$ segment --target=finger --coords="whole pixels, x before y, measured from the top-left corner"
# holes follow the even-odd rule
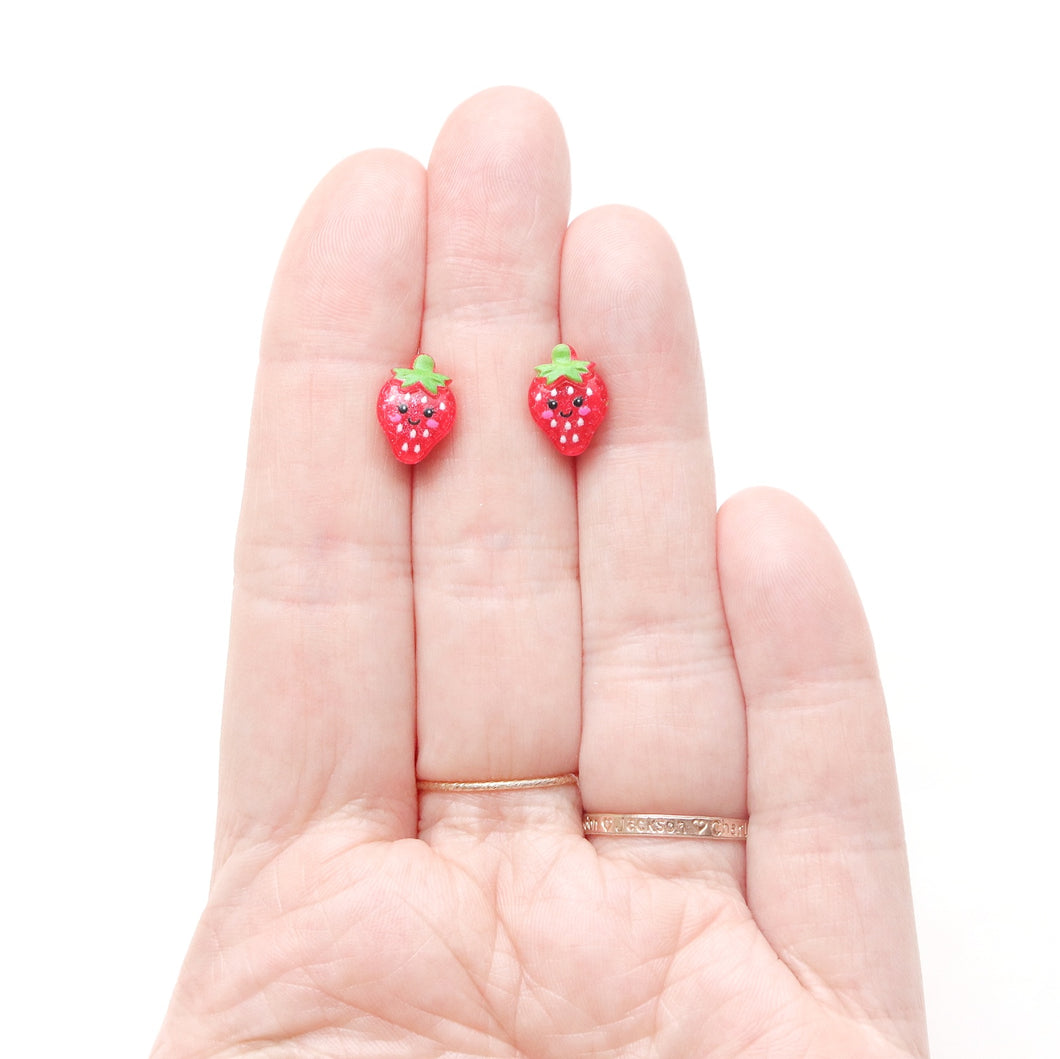
[[[757,490],[732,498],[720,512],[719,561],[724,600],[748,708],[750,827],[748,846],[748,903],[762,931],[808,989],[845,1011],[870,1019],[901,1044],[923,1046],[923,1010],[905,850],[890,735],[870,635],[854,586],[835,546],[817,520],[793,498],[773,491]]]
[[[524,778],[562,773],[575,768],[579,726],[580,652],[574,487],[571,467],[537,434],[525,407],[532,371],[557,342],[559,257],[569,202],[568,156],[561,127],[552,109],[535,94],[503,88],[478,95],[455,111],[440,135],[429,165],[429,236],[423,348],[452,379],[460,416],[444,459],[426,461],[415,469],[413,533],[418,665],[418,767],[420,778],[443,781]]]
[[[415,354],[420,329],[425,248],[425,180],[420,165],[393,152],[373,152],[348,159],[323,180],[302,211],[282,257],[267,313],[251,429],[246,485],[237,543],[231,646],[223,730],[219,856],[239,841],[256,841],[347,805],[370,835],[415,834],[413,633],[410,564],[410,476],[387,450],[374,413],[375,398],[391,367],[409,363]]]
[[[690,300],[678,254],[665,232],[649,217],[630,209],[608,208],[585,215],[572,225],[564,249],[561,315],[565,336],[583,359],[597,362],[609,388],[610,408],[601,436],[579,460],[577,472],[585,652],[585,688],[580,770],[585,809],[602,812],[743,816],[745,811],[745,736],[743,706],[716,576],[714,485],[701,366]],[[648,856],[656,865],[721,867],[731,876],[739,873],[742,853],[734,844],[603,837],[596,842],[605,854]]]

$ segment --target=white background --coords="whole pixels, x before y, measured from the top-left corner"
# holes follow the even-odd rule
[[[1058,931],[1055,841],[1058,629],[1056,360],[1060,351],[1060,35],[1053,3],[425,3],[105,3],[7,7],[0,30],[0,299],[0,460],[2,464],[2,711],[4,1053],[14,1055],[133,1056],[147,1053],[204,896],[209,862],[230,572],[258,331],[273,267],[295,212],[320,175],[350,151],[389,144],[426,159],[439,124],[462,98],[494,83],[519,83],[547,95],[565,120],[573,161],[575,212],[609,200],[631,202],[659,216],[682,248],[701,326],[721,495],[766,482],[800,494],[832,528],[863,591],[885,672],[903,792],[935,1056],[1055,1058]]]

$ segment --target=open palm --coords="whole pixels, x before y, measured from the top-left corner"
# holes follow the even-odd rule
[[[716,511],[700,361],[688,294],[675,248],[651,218],[625,207],[594,210],[568,225],[569,165],[562,130],[549,106],[526,92],[496,89],[464,103],[442,130],[428,170],[394,151],[353,156],[324,179],[299,218],[279,269],[265,328],[238,545],[215,878],[155,1052],[157,1058],[204,1056],[925,1056],[920,983],[891,747],[869,634],[844,564],[818,522],[792,498],[765,490],[741,494]],[[534,426],[524,404],[533,369],[562,338],[606,373],[611,411],[592,447],[575,461],[560,456]],[[421,349],[451,378],[460,413],[451,437],[415,469],[395,461],[375,420],[374,397],[394,366],[408,366]],[[581,835],[581,810],[751,817],[748,843]],[[416,781],[542,777],[578,771],[581,787],[417,794]]]

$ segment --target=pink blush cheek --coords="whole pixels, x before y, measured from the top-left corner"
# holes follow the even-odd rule
[[[387,413],[387,419],[394,424],[399,423],[403,417],[396,409],[390,409]]]
[[[556,416],[556,411],[546,408],[540,413],[540,418],[550,420]]]

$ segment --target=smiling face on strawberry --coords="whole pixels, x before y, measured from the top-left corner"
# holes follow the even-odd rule
[[[393,452],[397,459],[406,464],[417,464],[452,430],[456,412],[455,400],[447,384],[451,379],[435,371],[433,358],[422,354],[417,356],[411,369],[393,368],[393,377],[383,385],[377,401],[377,416]]]
[[[528,395],[530,412],[539,428],[546,434],[558,450],[565,455],[576,456],[585,451],[604,417],[608,403],[607,390],[593,363],[577,360],[573,349],[565,344],[553,348],[550,364],[538,365]]]

